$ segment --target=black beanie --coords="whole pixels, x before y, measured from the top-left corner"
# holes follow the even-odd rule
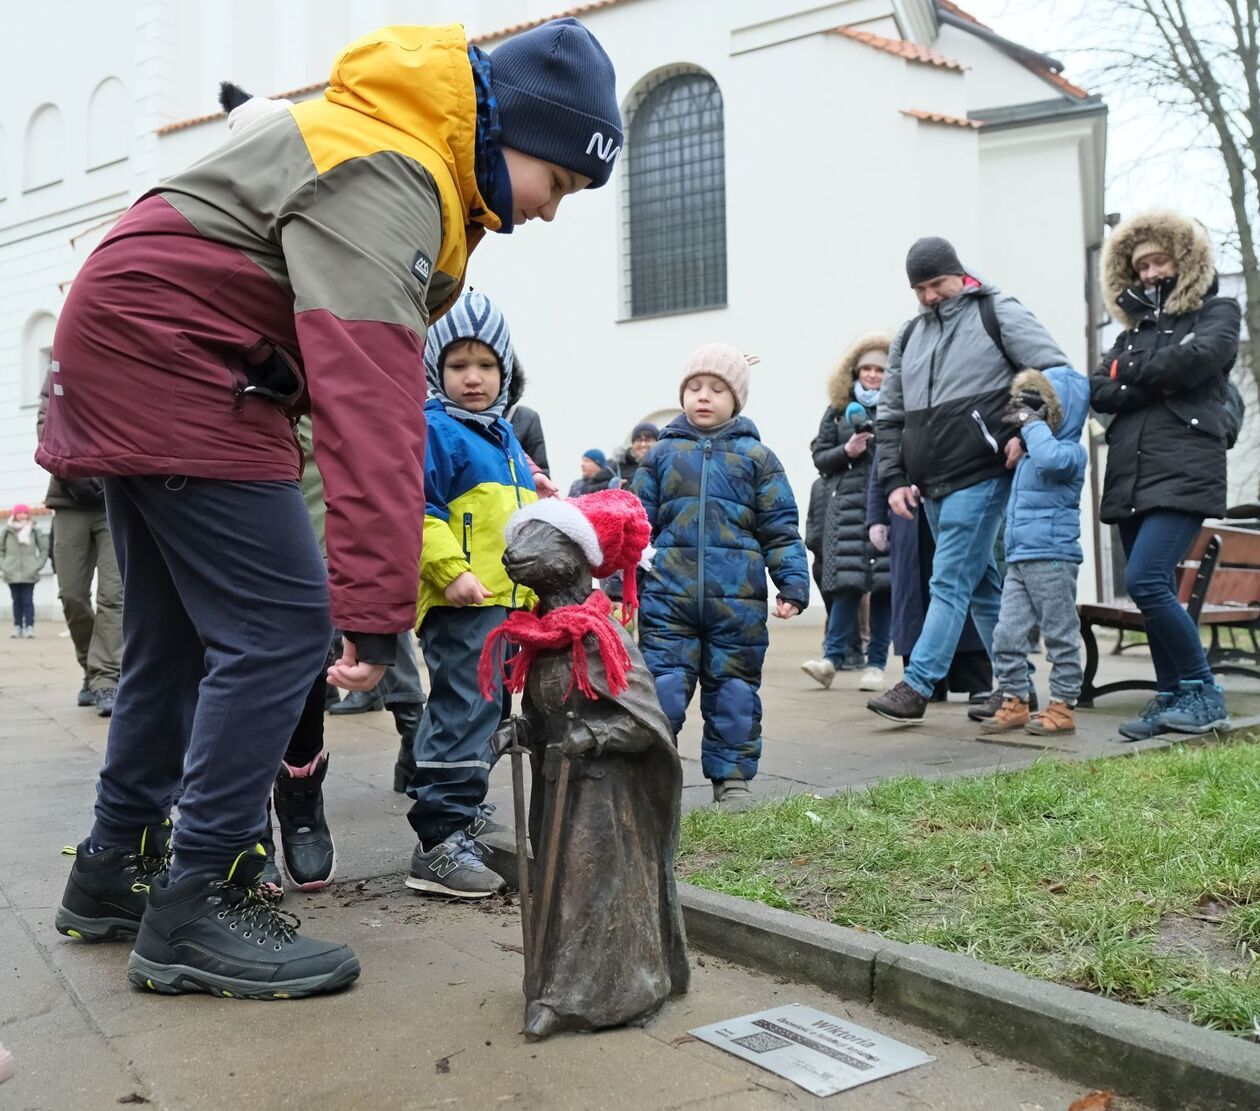
[[[952,274],[965,275],[967,272],[960,261],[952,244],[942,237],[924,237],[917,240],[909,250],[906,260],[906,271],[911,287],[940,276]]]
[[[491,52],[491,85],[500,110],[501,144],[592,178],[592,188],[606,184],[623,143],[622,123],[616,94],[614,65],[593,35],[574,18],[555,19],[506,41]]]

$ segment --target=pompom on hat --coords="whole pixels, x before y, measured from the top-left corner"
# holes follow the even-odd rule
[[[760,361],[758,356],[744,354],[730,344],[716,342],[703,345],[692,352],[685,365],[680,387],[680,405],[688,381],[698,375],[707,374],[721,379],[730,389],[735,399],[734,413],[738,415],[746,405],[749,389],[749,368]]]
[[[649,545],[651,533],[649,521],[641,503],[635,495],[625,489],[609,489],[571,499],[548,498],[540,500],[517,511],[509,520],[505,539],[510,543],[523,525],[534,519],[552,526],[576,544],[585,556],[595,578],[607,578],[620,570],[623,577],[623,622],[628,623],[638,606],[636,571]]]

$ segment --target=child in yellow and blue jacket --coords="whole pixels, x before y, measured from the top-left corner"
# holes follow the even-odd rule
[[[509,580],[502,563],[508,518],[520,507],[538,500],[527,458],[504,415],[514,360],[509,331],[500,310],[483,294],[469,291],[430,329],[424,355],[429,397],[424,409],[428,427],[425,470],[426,507],[418,604],[418,633],[430,679],[430,695],[414,745],[417,769],[407,790],[415,801],[407,816],[420,841],[413,854],[407,886],[423,892],[470,898],[484,897],[504,889],[504,880],[482,863],[472,835],[478,829],[492,762],[489,741],[501,718],[501,705],[485,701],[477,686],[477,666],[483,643],[511,608],[532,608],[535,595]]]

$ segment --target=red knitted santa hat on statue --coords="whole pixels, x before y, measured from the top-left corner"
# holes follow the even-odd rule
[[[506,534],[509,542],[525,522],[538,519],[557,529],[581,548],[596,578],[606,578],[620,570],[623,580],[623,622],[628,622],[638,606],[636,570],[649,544],[651,531],[647,516],[638,498],[626,489],[609,489],[570,499],[548,498],[528,505],[513,515],[508,524]]]

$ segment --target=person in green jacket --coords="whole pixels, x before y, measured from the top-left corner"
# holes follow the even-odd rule
[[[0,535],[0,573],[9,586],[12,599],[14,629],[11,638],[34,638],[34,614],[33,591],[41,570],[48,559],[49,549],[48,535],[36,528],[29,505],[20,503],[14,505],[7,523]]]

